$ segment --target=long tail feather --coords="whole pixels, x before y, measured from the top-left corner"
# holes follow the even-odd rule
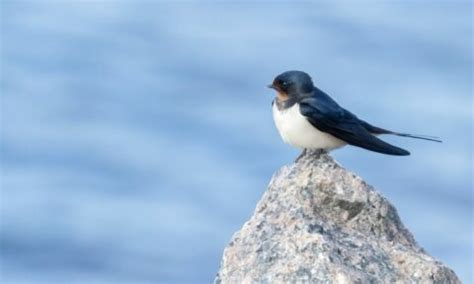
[[[409,134],[405,133],[400,133],[374,126],[362,120],[358,120],[364,128],[368,131],[373,134],[390,134],[399,136],[404,137],[406,137],[418,139],[432,141],[442,143],[442,140],[438,137],[434,136],[422,135]]]
[[[432,141],[440,143],[442,143],[442,141],[439,137],[423,135],[418,135],[402,133],[391,132],[391,134],[397,135],[397,136],[413,138],[418,139]]]

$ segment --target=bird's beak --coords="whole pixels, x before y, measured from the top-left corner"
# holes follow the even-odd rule
[[[276,87],[272,84],[270,84],[266,86],[269,88],[274,89],[276,90]]]

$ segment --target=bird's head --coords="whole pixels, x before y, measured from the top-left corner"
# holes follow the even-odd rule
[[[275,78],[272,84],[267,87],[277,90],[277,96],[279,101],[285,101],[291,98],[297,98],[305,94],[312,92],[314,87],[311,77],[307,73],[300,71],[287,71],[275,77]]]

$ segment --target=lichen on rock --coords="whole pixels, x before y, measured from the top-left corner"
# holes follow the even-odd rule
[[[308,151],[293,164],[282,168],[274,175],[267,190],[258,204],[254,214],[234,236],[229,244],[225,249],[220,269],[215,280],[216,283],[460,283],[454,272],[429,255],[417,244],[412,235],[403,225],[394,206],[385,198],[359,177],[341,167],[327,153],[319,151]]]

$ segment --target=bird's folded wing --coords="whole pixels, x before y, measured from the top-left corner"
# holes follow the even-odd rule
[[[304,98],[300,102],[300,113],[305,116],[312,125],[319,130],[330,134],[352,145],[364,148],[376,152],[392,155],[409,155],[410,153],[405,150],[386,143],[370,133],[361,125],[359,119],[353,114],[338,105],[331,99],[323,95],[317,98],[313,97]]]

